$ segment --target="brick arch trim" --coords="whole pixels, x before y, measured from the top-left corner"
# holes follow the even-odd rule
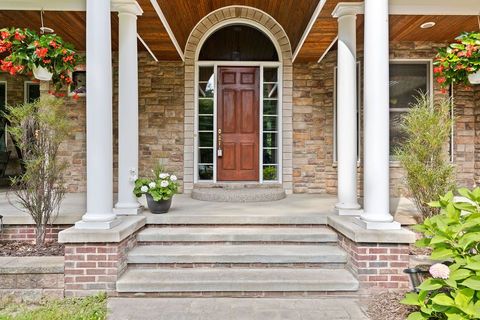
[[[291,193],[293,189],[292,180],[293,165],[292,160],[293,139],[292,110],[293,83],[292,52],[290,41],[283,27],[270,15],[256,8],[245,6],[230,6],[221,8],[210,13],[200,20],[191,32],[185,46],[185,102],[184,155],[184,192],[189,193],[193,190],[194,176],[194,155],[195,113],[195,74],[197,57],[203,43],[209,35],[223,26],[239,23],[256,27],[269,36],[277,49],[282,67],[282,157],[282,184],[287,193]]]

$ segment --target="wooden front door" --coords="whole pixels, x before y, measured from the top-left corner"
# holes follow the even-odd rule
[[[218,72],[217,131],[217,181],[259,181],[259,175],[259,67],[219,67]]]

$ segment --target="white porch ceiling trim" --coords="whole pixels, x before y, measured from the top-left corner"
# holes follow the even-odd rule
[[[86,0],[2,0],[0,3],[0,10],[31,10],[38,11],[43,9],[45,11],[86,11]],[[142,15],[143,11],[137,1],[133,0],[111,0],[111,5],[112,11],[118,11],[120,7],[128,6],[132,6],[132,10],[138,15]]]
[[[457,0],[453,1],[449,0],[389,0],[389,15],[444,15],[442,16],[456,15],[475,16],[480,14],[480,0]],[[353,2],[339,2],[335,10],[336,12],[342,8],[348,8],[354,6],[360,5],[362,9],[359,13],[363,15],[363,6],[363,2],[351,3]]]
[[[183,51],[178,43],[178,42],[173,32],[170,27],[170,26],[159,5],[157,1],[158,0],[150,0],[150,1],[156,12],[167,32],[176,49],[182,60],[183,61],[185,61],[185,59]]]
[[[338,35],[330,44],[324,52],[320,58],[317,62],[318,63],[319,63],[323,60],[330,50],[335,44],[338,40]]]
[[[153,52],[148,45],[138,33],[137,32],[137,37],[138,39],[147,50],[154,60],[157,62],[159,61],[155,54]]]
[[[305,41],[314,25],[316,21],[326,2],[326,0],[320,0],[304,32],[294,52],[292,62],[294,62],[302,47]]]

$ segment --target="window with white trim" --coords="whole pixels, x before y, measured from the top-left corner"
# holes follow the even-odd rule
[[[262,97],[263,101],[263,142],[262,146],[263,162],[262,167],[263,181],[278,181],[279,155],[279,126],[278,99],[279,93],[278,72],[278,68],[274,67],[263,67],[263,93]]]
[[[406,60],[402,61],[392,61],[390,64],[390,84],[389,82],[390,91],[390,156],[394,154],[396,148],[400,147],[406,138],[401,128],[401,124],[404,117],[415,102],[419,94],[427,94],[431,92],[431,61],[425,61]]]
[[[199,67],[198,90],[198,174],[199,180],[203,180],[210,181],[214,179],[214,161],[215,157],[214,153],[215,149],[214,142],[214,103],[215,83],[214,66],[209,66],[205,67]]]
[[[27,103],[31,103],[40,98],[40,84],[37,82],[29,81],[25,81],[24,86],[24,102]]]

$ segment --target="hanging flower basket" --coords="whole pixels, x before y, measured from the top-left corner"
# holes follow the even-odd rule
[[[455,39],[458,40],[445,48],[440,48],[434,62],[434,73],[437,81],[441,86],[444,91],[447,88],[452,84],[476,84],[480,83],[480,32],[472,32],[468,33],[464,33]]]
[[[63,39],[55,34],[47,34],[39,35],[34,31],[29,29],[9,28],[0,29],[0,70],[8,73],[12,75],[33,73],[37,79],[45,81],[52,81],[58,92],[64,85],[69,85],[72,81],[70,74],[81,60],[80,56],[76,53],[72,45],[63,41]]]
[[[40,66],[36,67],[33,67],[32,71],[35,78],[42,81],[49,81],[52,79],[53,73],[48,70],[47,68]]]
[[[480,84],[480,71],[478,71],[474,73],[469,75],[468,78],[468,79],[471,84]]]

